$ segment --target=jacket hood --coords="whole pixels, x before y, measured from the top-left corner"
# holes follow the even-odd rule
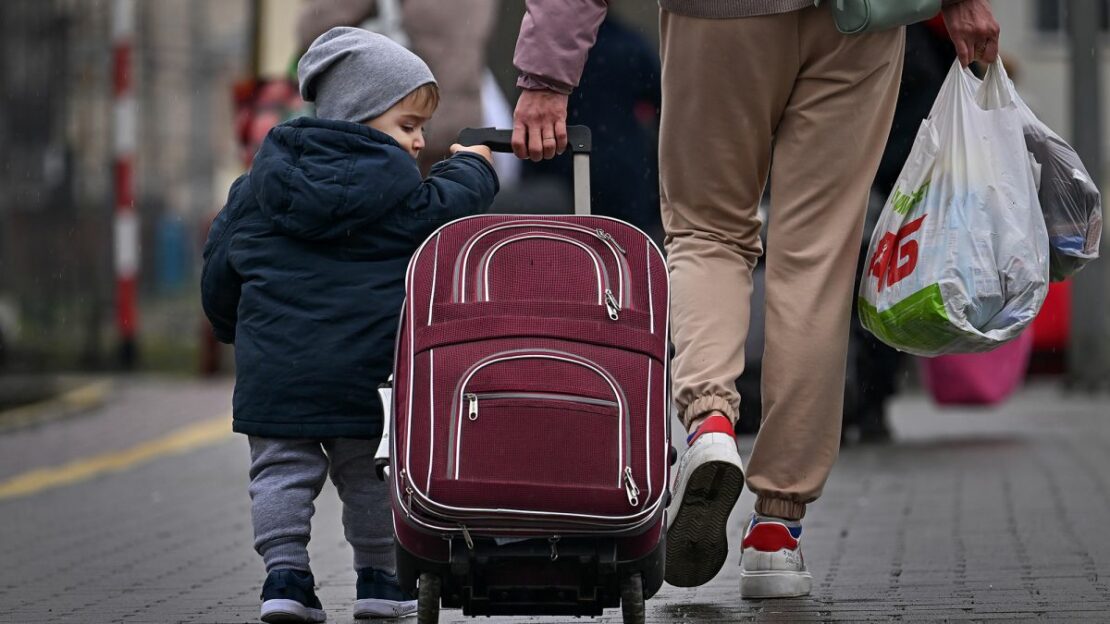
[[[254,160],[249,177],[251,189],[261,209],[282,233],[305,240],[330,240],[352,235],[378,220],[406,198],[422,182],[416,161],[386,134],[363,125],[350,122],[301,117],[274,127],[269,133]]]

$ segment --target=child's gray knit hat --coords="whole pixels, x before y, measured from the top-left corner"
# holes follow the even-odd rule
[[[410,93],[425,84],[436,82],[428,66],[415,54],[384,36],[353,27],[334,27],[318,37],[297,63],[301,97],[306,101],[315,103],[317,117],[358,123],[379,116]]]

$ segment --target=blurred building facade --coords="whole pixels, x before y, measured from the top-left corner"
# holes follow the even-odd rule
[[[1069,0],[1008,0],[992,2],[992,6],[1002,29],[1000,42],[1002,51],[1015,63],[1013,74],[1021,95],[1043,121],[1066,139],[1074,140],[1070,79],[1071,52],[1069,46],[1067,11]],[[1104,41],[1110,38],[1110,0],[1096,0],[1099,5],[1099,28]],[[1101,50],[1101,78],[1103,86],[1110,84],[1110,47],[1103,43]],[[1110,154],[1110,125],[1103,121],[1102,154]],[[1105,159],[1101,173],[1102,181],[1110,180],[1110,159]]]
[[[65,0],[10,0],[0,4],[0,184],[0,302],[9,320],[1,328],[7,359],[36,368],[109,365],[114,357],[113,179],[112,174],[114,117],[111,24],[112,3]],[[251,4],[248,0],[194,0],[170,2],[136,2],[131,79],[137,103],[134,197],[140,225],[140,331],[153,353],[177,353],[171,342],[194,346],[199,305],[194,302],[199,239],[226,191],[229,177],[238,173],[231,132],[231,84],[248,72]]]

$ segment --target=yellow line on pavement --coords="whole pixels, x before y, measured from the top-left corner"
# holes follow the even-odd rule
[[[54,398],[44,400],[32,404],[0,411],[0,432],[34,424],[39,424],[59,419],[95,408],[104,403],[113,385],[110,380],[102,380],[83,385]]]
[[[33,494],[41,491],[84,481],[106,473],[122,471],[161,457],[181,454],[197,448],[214,444],[232,436],[230,415],[203,421],[177,430],[164,437],[139,444],[128,449],[103,454],[77,460],[61,466],[34,470],[16,476],[0,483],[0,500]]]

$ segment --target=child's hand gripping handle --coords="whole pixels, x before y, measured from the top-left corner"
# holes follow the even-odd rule
[[[390,435],[392,415],[392,379],[380,385],[378,390],[382,405],[383,427],[379,445],[374,456],[375,470],[380,481],[386,481],[389,477],[389,470],[391,446]]]
[[[592,135],[588,127],[579,125],[567,127],[568,145],[573,156],[575,215],[590,215],[590,191],[589,158],[592,148]],[[511,138],[513,130],[489,128],[465,128],[459,134],[458,143],[465,146],[484,145],[496,152],[512,152]]]

